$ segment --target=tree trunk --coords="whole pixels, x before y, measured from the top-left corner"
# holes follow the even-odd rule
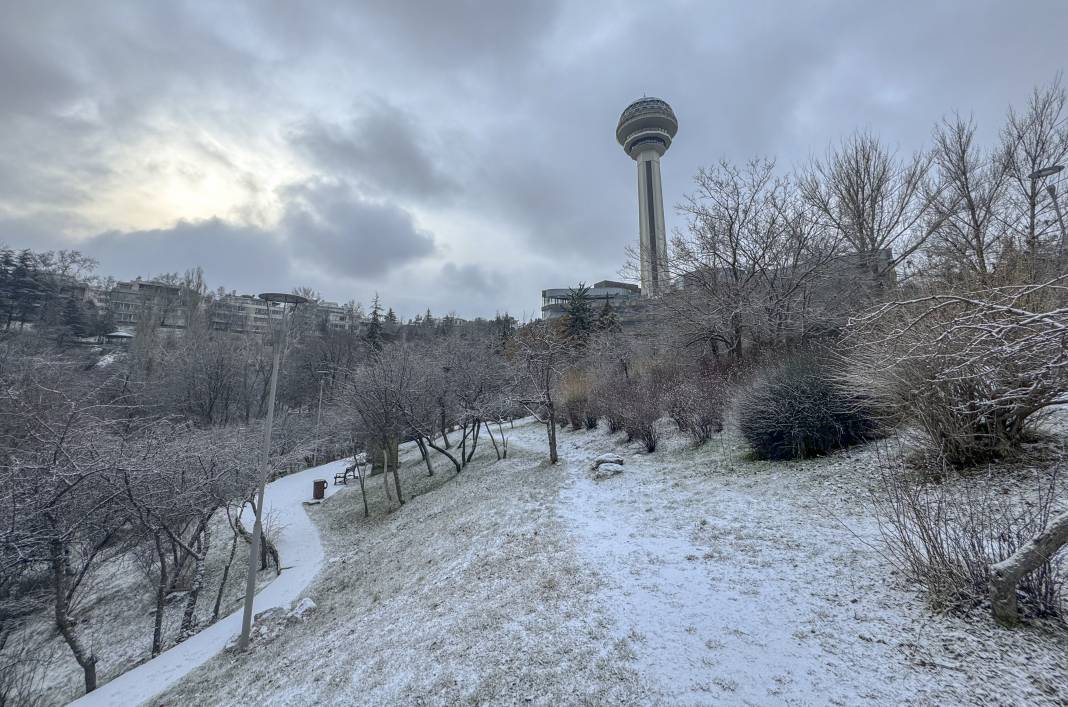
[[[399,452],[394,459],[393,477],[398,501],[400,505],[403,505],[404,503],[399,476],[399,469],[400,465],[399,460]]]
[[[444,441],[445,449],[450,449],[451,445],[450,441],[447,435],[447,429],[446,418],[444,409],[442,409],[440,417],[440,423],[441,435]]]
[[[467,423],[465,422],[462,426],[462,438],[459,446],[461,467],[466,466],[467,460],[467,440],[469,432]]]
[[[280,562],[280,557],[276,547],[272,541],[268,539],[266,533],[261,533],[261,541],[260,545],[261,555],[261,569],[266,570],[273,561],[276,571],[276,576],[279,576],[281,571]]]
[[[486,429],[489,436],[493,445],[496,455],[498,462],[502,458],[500,449],[497,444],[496,440],[494,437],[490,423],[485,422]]]
[[[83,672],[85,692],[89,693],[97,688],[96,666],[97,658],[93,652],[87,650],[74,631],[74,623],[68,615],[69,605],[69,597],[67,593],[67,576],[65,566],[63,544],[56,540],[51,542],[52,573],[55,593],[54,600],[54,619],[56,625]]]
[[[208,527],[206,525],[201,534],[197,539],[195,548],[197,553],[194,557],[194,572],[191,587],[186,599],[186,603],[180,628],[178,642],[182,641],[192,635],[195,624],[195,610],[204,579],[204,559],[208,550],[210,538]]]
[[[365,512],[365,518],[369,517],[369,510],[366,493],[364,477],[361,469],[357,463],[357,475],[360,485],[361,491],[361,495]],[[355,464],[355,457],[354,462]]]
[[[230,553],[227,561],[225,565],[213,609],[211,623],[217,622],[226,585],[231,567],[236,555],[238,534],[235,528],[233,535]]]
[[[991,566],[990,595],[993,617],[1000,623],[1007,626],[1013,626],[1019,623],[1016,592],[1017,585],[1024,575],[1036,569],[1046,562],[1064,545],[1068,542],[1068,511],[1053,518],[1046,528],[1020,548],[1010,557]]]
[[[162,651],[162,628],[168,582],[169,577],[167,569],[167,554],[161,540],[159,531],[154,537],[159,565],[159,579],[156,592],[156,610],[154,619],[153,636],[150,656],[155,657]]]
[[[473,458],[476,451],[481,425],[481,421],[479,418],[475,418],[471,425],[471,448],[469,454],[467,454],[462,464],[466,466]]]
[[[434,472],[426,444],[422,438],[423,437],[417,437],[416,442],[428,471],[428,476],[433,476]]]
[[[382,453],[383,461],[383,471],[382,476],[384,487],[384,492],[390,509],[392,511],[393,499],[389,484],[388,472],[389,466],[389,461],[387,452],[384,449]]]
[[[550,404],[548,407],[548,424],[547,422],[550,459],[550,463],[554,464],[558,463],[558,456],[556,430],[556,418],[554,406]]]
[[[427,442],[431,448],[447,457],[454,465],[456,473],[459,474],[462,468],[460,462],[448,451],[435,444],[432,440],[428,439]]]

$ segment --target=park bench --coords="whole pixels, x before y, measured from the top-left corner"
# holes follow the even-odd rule
[[[360,462],[358,458],[354,458],[354,463],[346,467],[344,471],[335,473],[334,478],[334,485],[342,484],[347,485],[348,479],[357,480],[362,477],[362,470],[360,467]]]

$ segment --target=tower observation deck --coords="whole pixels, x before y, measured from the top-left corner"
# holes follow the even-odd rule
[[[616,131],[617,140],[627,154],[637,162],[640,247],[641,290],[644,296],[656,296],[666,288],[669,282],[666,239],[660,166],[660,159],[668,149],[678,129],[677,119],[669,104],[659,98],[642,98],[630,104],[622,113]]]

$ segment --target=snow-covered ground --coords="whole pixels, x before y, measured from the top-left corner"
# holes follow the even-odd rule
[[[787,464],[747,461],[743,447],[728,434],[696,452],[677,438],[653,455],[630,452],[623,475],[598,483],[579,473],[582,463],[615,446],[604,434],[564,435],[565,456],[576,468],[571,485],[561,496],[563,513],[578,536],[581,551],[607,579],[603,601],[614,608],[615,635],[633,639],[638,668],[666,703],[766,704],[945,703],[1062,703],[1068,696],[1068,658],[1065,632],[1007,631],[992,626],[986,616],[973,620],[931,615],[920,596],[907,590],[879,554],[878,529],[866,503],[867,490],[881,466],[894,462],[877,445],[828,458]]]
[[[1068,699],[1068,634],[1062,624],[1044,623],[1010,631],[996,627],[985,615],[963,617],[935,615],[881,557],[866,490],[892,456],[881,443],[818,460],[785,464],[748,461],[738,440],[726,433],[699,451],[672,437],[652,456],[602,431],[560,433],[561,465],[547,466],[543,427],[528,423],[515,426],[508,461],[496,462],[491,447],[482,447],[477,462],[456,477],[441,461],[430,479],[417,456],[408,453],[402,473],[408,503],[389,512],[377,478],[368,486],[371,517],[365,520],[357,486],[310,510],[327,550],[323,571],[306,592],[319,606],[303,620],[287,623],[256,642],[248,655],[225,653],[199,668],[159,699],[161,704],[605,704],[900,704],[1064,704]],[[589,460],[609,450],[624,455],[624,473],[596,482],[590,478]]]

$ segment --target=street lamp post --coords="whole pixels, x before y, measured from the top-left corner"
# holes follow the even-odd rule
[[[1059,203],[1055,184],[1049,184],[1046,189],[1052,200],[1061,233],[1061,238],[1058,253],[1058,257],[1062,258],[1068,255],[1068,229],[1066,229],[1062,212]],[[1061,165],[1051,165],[1039,169],[1027,176],[1034,183],[1038,180],[1058,174],[1065,168]]]
[[[312,466],[318,466],[318,456],[320,443],[319,436],[321,420],[323,389],[325,378],[320,377],[319,385],[318,406],[315,433],[315,447],[313,455],[313,462]]]
[[[243,651],[248,648],[252,621],[259,549],[262,538],[262,518],[266,485],[268,476],[276,394],[282,351],[288,337],[288,311],[309,300],[297,295],[281,293],[263,293],[258,297],[268,303],[268,325],[274,337],[273,348],[273,362],[269,393],[264,446],[255,509],[255,520],[252,541],[250,545],[247,582],[242,627],[239,644],[239,649]],[[270,307],[275,304],[281,304],[282,311],[280,335],[276,334]]]

